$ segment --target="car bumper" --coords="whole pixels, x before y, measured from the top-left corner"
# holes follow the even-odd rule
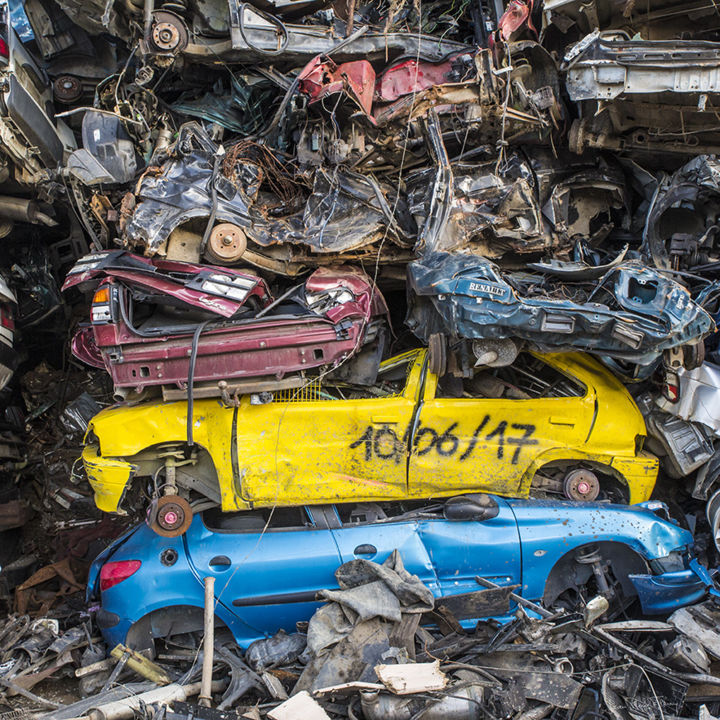
[[[642,609],[645,614],[663,614],[670,613],[677,609],[700,601],[707,593],[712,584],[707,571],[696,563],[691,563],[688,569],[663,573],[658,575],[641,574],[629,575],[629,579],[633,582],[638,594]]]
[[[96,506],[101,510],[107,512],[117,512],[121,500],[127,486],[137,471],[137,466],[118,459],[101,457],[98,453],[98,445],[89,444],[83,449],[82,458],[86,474],[94,493]]]
[[[612,468],[620,473],[627,481],[630,495],[628,504],[635,504],[649,500],[655,485],[658,473],[659,465],[658,459],[648,454],[641,453],[637,456],[629,457],[614,457],[611,462]]]

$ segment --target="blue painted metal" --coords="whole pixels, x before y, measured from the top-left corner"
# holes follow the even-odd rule
[[[87,588],[90,601],[101,599],[102,610],[119,615],[119,623],[102,631],[109,644],[123,642],[131,625],[153,610],[176,605],[203,607],[203,577],[212,574],[216,579],[217,615],[231,630],[242,647],[281,628],[293,631],[298,620],[308,620],[319,603],[312,600],[316,590],[338,587],[333,572],[343,562],[362,556],[381,563],[395,547],[399,548],[407,569],[418,574],[438,598],[479,589],[473,578],[478,575],[500,584],[522,583],[522,596],[535,601],[542,600],[548,575],[561,557],[586,545],[609,542],[630,548],[658,571],[631,577],[646,612],[664,612],[698,601],[713,582],[706,570],[688,557],[693,536],[662,516],[663,505],[654,503],[632,506],[528,500],[510,500],[494,497],[500,509],[496,517],[480,521],[456,521],[424,517],[322,530],[308,520],[307,527],[280,530],[256,528],[246,532],[210,530],[197,515],[182,538],[162,538],[142,524],[109,547],[93,563]],[[97,577],[104,562],[140,559],[143,567],[124,581],[100,594]],[[659,560],[673,553],[685,558],[685,569],[664,573]],[[178,553],[177,561],[171,566],[161,563],[162,552],[170,547]],[[361,545],[374,545],[376,553],[358,552]],[[224,555],[230,564],[210,563]]]
[[[706,595],[708,587],[703,579],[691,568],[683,570],[664,573],[655,576],[647,574],[643,575],[635,574],[629,576],[637,591],[644,614],[669,614],[678,608],[700,600]]]
[[[625,262],[609,270],[601,279],[586,283],[582,290],[576,282],[573,290],[580,301],[559,299],[544,291],[536,291],[545,283],[550,291],[557,287],[557,279],[523,273],[502,274],[499,268],[487,259],[475,255],[435,252],[408,265],[408,282],[413,291],[409,296],[408,326],[426,342],[432,333],[442,332],[452,337],[472,339],[492,339],[515,338],[530,341],[543,350],[582,350],[642,364],[651,363],[666,349],[694,341],[715,329],[711,316],[691,299],[689,292],[677,282],[637,262]]]
[[[185,536],[184,546],[191,571],[200,585],[205,576],[214,575],[216,598],[236,616],[229,621],[224,618],[225,623],[231,625],[239,644],[245,645],[260,637],[271,635],[281,628],[294,633],[296,621],[307,620],[321,603],[312,599],[318,590],[338,586],[333,574],[342,561],[331,531],[311,526],[300,529],[265,529],[263,524],[253,530],[242,532],[217,532],[207,528],[200,517],[196,516]],[[221,556],[228,557],[230,565],[212,565],[211,561]],[[277,596],[275,602],[262,601],[269,596]],[[233,601],[244,601],[242,606],[233,605]]]

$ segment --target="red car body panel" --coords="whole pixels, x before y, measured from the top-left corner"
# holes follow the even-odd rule
[[[201,331],[197,341],[193,384],[254,378],[272,382],[316,368],[330,368],[356,353],[369,338],[367,325],[388,313],[383,298],[363,272],[346,267],[317,270],[284,304],[280,302],[262,317],[254,317],[259,311],[239,313],[234,317],[211,320]],[[72,351],[83,362],[108,369],[116,387],[140,391],[149,386],[170,385],[183,390],[187,387],[193,338],[198,322],[171,330],[172,324],[154,316],[137,326],[130,319],[133,290],[162,295],[172,285],[170,296],[174,301],[185,299],[186,293],[176,287],[178,283],[159,276],[125,270],[104,268],[98,289],[106,288],[109,296],[107,316],[94,317],[91,327],[82,328],[73,338]],[[194,292],[191,306],[209,309]],[[185,263],[176,263],[173,272],[186,271]],[[212,271],[208,266],[190,266]],[[65,288],[78,283],[65,282]]]

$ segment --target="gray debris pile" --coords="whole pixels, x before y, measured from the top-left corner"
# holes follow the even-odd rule
[[[39,639],[33,643],[36,653],[46,648],[46,663],[59,664],[71,648],[85,647],[77,675],[104,685],[92,698],[37,716],[48,720],[124,718],[139,717],[172,720],[228,720],[232,718],[283,720],[321,720],[332,718],[379,720],[512,718],[574,720],[588,716],[613,720],[712,717],[720,708],[720,631],[720,609],[711,601],[674,611],[665,622],[646,620],[606,621],[615,612],[602,594],[589,599],[582,612],[560,606],[547,609],[518,597],[511,588],[487,587],[436,603],[430,590],[405,570],[397,550],[382,565],[358,559],[338,567],[336,575],[340,589],[320,592],[325,603],[314,614],[304,633],[279,634],[252,644],[243,654],[224,631],[216,631],[211,693],[214,708],[194,697],[203,692],[197,679],[204,655],[186,645],[167,645],[152,663],[141,655],[122,665],[122,651],[112,653],[120,661],[111,673],[126,679],[114,691],[108,691],[112,661],[91,662],[97,651],[88,635],[81,633],[60,652],[50,630],[43,648]],[[494,621],[462,622],[481,608],[506,616],[512,604],[516,609],[512,621],[502,625]],[[17,663],[31,653],[28,640],[4,655]],[[37,672],[1,681],[17,693]],[[17,621],[2,633],[5,638]]]

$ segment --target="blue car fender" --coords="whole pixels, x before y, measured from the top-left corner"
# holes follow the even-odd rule
[[[653,508],[639,506],[623,506],[600,503],[579,503],[548,501],[509,500],[516,517],[521,536],[523,573],[523,596],[533,600],[543,598],[547,579],[555,566],[565,555],[581,547],[601,543],[611,543],[631,549],[647,564],[651,560],[665,557],[692,544],[692,534],[659,516]]]

